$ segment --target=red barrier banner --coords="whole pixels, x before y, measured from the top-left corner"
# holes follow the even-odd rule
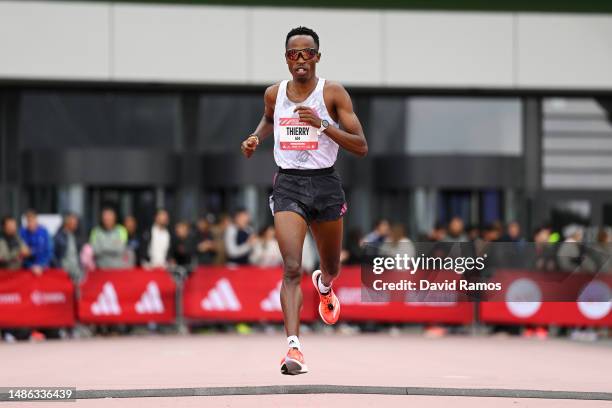
[[[172,323],[175,319],[175,307],[176,285],[170,274],[165,269],[114,269],[112,270],[97,270],[89,273],[80,286],[80,297],[78,305],[78,316],[80,321],[86,323],[124,323],[141,324],[150,322],[165,323]]]
[[[485,323],[499,323],[571,326],[612,326],[612,275],[600,274],[596,276],[585,274],[572,274],[561,272],[546,272],[515,270],[500,270],[495,272],[494,281],[502,283],[502,290],[496,296],[496,301],[480,302],[480,320]],[[578,301],[546,301],[561,296],[554,293],[556,287],[563,292],[568,288]]]
[[[341,303],[341,320],[350,321],[406,322],[425,323],[437,323],[468,324],[473,321],[474,313],[474,302],[463,302],[454,300],[442,301],[438,299],[430,301],[411,300],[410,295],[403,293],[404,299],[398,300],[396,296],[386,301],[381,301],[381,294],[375,294],[371,297],[362,287],[360,267],[343,267],[339,277],[334,282],[334,289]],[[437,272],[437,279],[456,279],[456,274],[452,272]],[[377,299],[375,300],[367,301],[369,297]]]
[[[74,287],[67,273],[63,270],[49,269],[43,272],[41,276],[34,275],[32,271],[26,270],[14,271],[0,270],[0,327],[29,327],[33,328],[54,327],[70,327],[74,325]]]
[[[216,267],[201,267],[194,271],[185,283],[183,294],[183,311],[186,318],[197,320],[239,321],[258,321],[281,322],[283,318],[280,300],[280,289],[282,281],[282,270],[278,268],[262,268],[250,266],[238,267],[240,268]],[[318,314],[314,300],[316,295],[309,275],[305,275],[302,280],[303,306],[301,313],[301,321],[306,322],[313,321]]]

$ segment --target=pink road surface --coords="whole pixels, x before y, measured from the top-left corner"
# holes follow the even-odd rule
[[[145,389],[305,384],[332,384],[336,385],[503,389],[612,392],[612,348],[609,343],[580,343],[563,340],[538,341],[515,338],[481,337],[450,337],[430,339],[415,335],[376,334],[372,335],[306,334],[302,337],[303,349],[310,373],[298,376],[282,376],[279,371],[279,363],[286,350],[286,341],[283,335],[212,335],[140,336],[84,339],[10,344],[0,343],[0,386],[75,386],[78,390]],[[581,407],[612,406],[610,401],[559,400],[474,397],[328,394],[324,395],[293,395],[127,398],[79,400],[76,405],[87,407],[128,407],[265,406],[328,406],[331,400],[334,407],[391,406],[446,407],[450,406],[489,407]],[[0,408],[11,405],[24,408],[25,403],[12,404],[0,402]],[[65,406],[58,403],[39,403],[34,406]]]

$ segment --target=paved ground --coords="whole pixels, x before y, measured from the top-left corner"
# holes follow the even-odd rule
[[[387,334],[366,335],[308,334],[303,337],[304,352],[311,372],[305,375],[291,377],[279,375],[278,364],[285,350],[285,339],[280,335],[244,335],[141,336],[54,341],[39,343],[0,344],[0,386],[74,386],[85,396],[84,390],[98,391],[98,396],[131,395],[129,390],[141,390],[141,395],[204,395],[224,387],[270,386],[270,392],[286,392],[287,386],[305,386],[307,392],[319,392],[329,385],[366,387],[353,389],[373,391],[377,387],[395,387],[393,393],[405,390],[409,393],[434,395],[366,395],[362,394],[246,395],[115,398],[80,399],[76,405],[86,407],[173,407],[322,406],[334,400],[334,407],[389,406],[445,407],[451,406],[488,407],[612,407],[612,401],[587,400],[596,396],[612,399],[612,348],[609,344],[572,342],[565,340],[544,341],[493,337],[451,337],[429,339],[416,335],[391,336]],[[11,406],[24,407],[26,403],[0,403],[0,408]],[[34,407],[63,406],[58,403],[35,403]],[[570,395],[586,399],[553,399]],[[561,393],[540,395],[539,391],[557,391]],[[514,398],[534,395],[545,398]],[[493,397],[472,397],[484,393]],[[464,391],[466,396],[453,396]]]

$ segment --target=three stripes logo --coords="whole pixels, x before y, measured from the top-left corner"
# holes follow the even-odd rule
[[[205,298],[203,298],[200,304],[203,309],[209,311],[238,311],[242,309],[241,304],[238,299],[231,284],[228,279],[222,277],[207,294]]]
[[[282,310],[280,299],[280,293],[282,282],[283,281],[279,281],[275,288],[268,294],[268,296],[261,301],[260,304],[261,310],[269,312],[278,311]]]
[[[113,285],[111,282],[106,282],[103,286],[102,291],[98,295],[95,302],[91,306],[91,311],[93,315],[117,315],[121,314],[121,308],[118,302],[117,294]]]
[[[160,292],[158,285],[153,281],[148,283],[145,291],[143,292],[139,301],[135,304],[135,309],[138,314],[163,313],[165,308],[161,299]]]

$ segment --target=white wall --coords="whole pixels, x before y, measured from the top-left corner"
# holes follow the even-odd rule
[[[580,88],[612,88],[612,16],[583,16],[535,14],[531,15],[521,15],[517,17],[518,65],[518,84],[523,87]]]
[[[243,8],[216,7],[168,6],[148,6],[124,4],[112,5],[113,27],[113,79],[123,81],[196,82],[243,82],[247,80],[248,63],[245,42],[247,38],[247,10]]]
[[[283,56],[284,37],[289,29],[300,24],[313,26],[321,36],[322,60],[318,70],[321,75],[351,85],[367,86],[502,89],[530,89],[539,88],[612,90],[612,16],[595,15],[486,13],[314,9],[94,3],[11,1],[0,1],[0,79],[52,79],[178,83],[268,84],[288,76]]]
[[[108,5],[91,3],[83,4],[52,3],[17,1],[0,2],[0,78],[82,79],[110,80],[110,10]]]
[[[496,88],[513,86],[513,46],[512,18],[511,14],[473,13],[390,12],[386,12],[384,22],[385,40],[381,45],[384,49],[385,74],[384,79],[385,84],[395,86],[467,87]]]

